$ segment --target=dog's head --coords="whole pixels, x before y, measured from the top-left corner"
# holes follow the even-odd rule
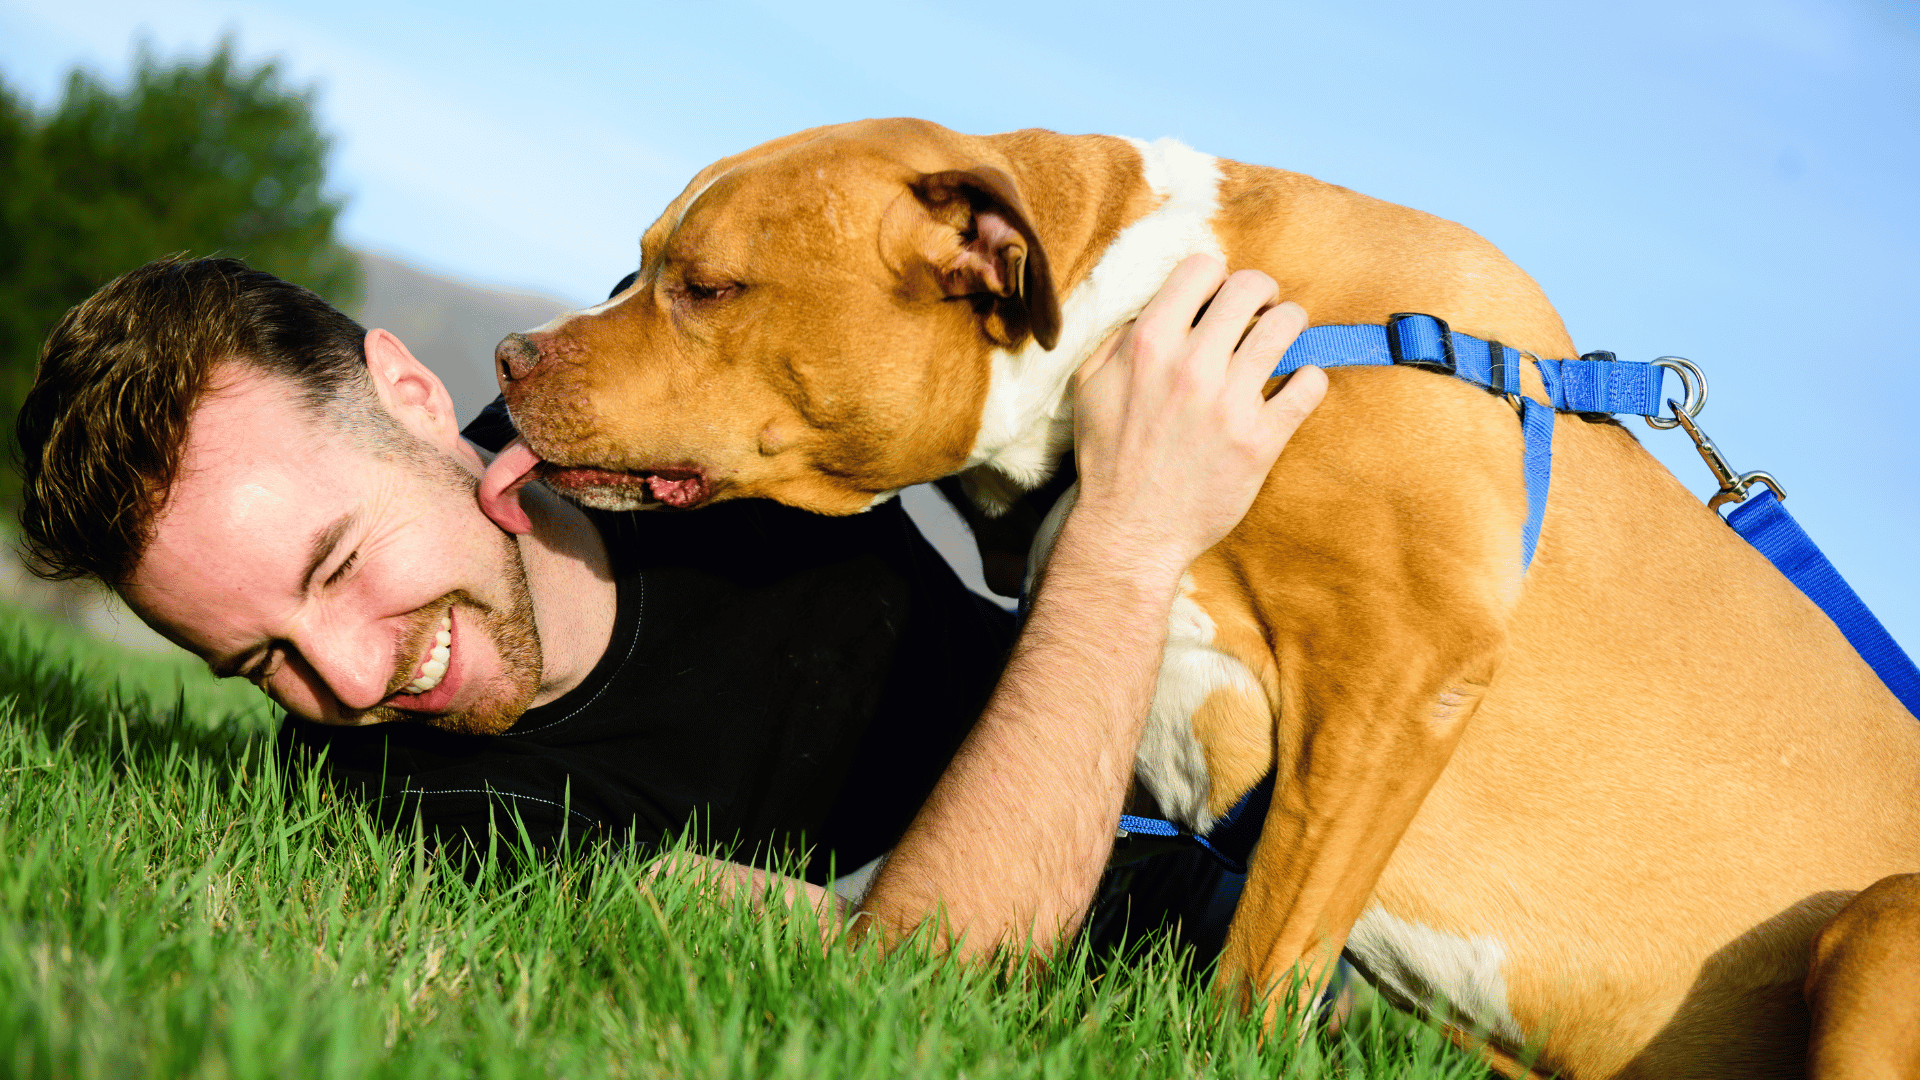
[[[643,235],[641,266],[633,282],[609,301],[504,339],[495,354],[500,385],[527,446],[509,469],[540,477],[583,504],[604,508],[689,507],[725,498],[766,497],[825,514],[856,513],[893,491],[961,468],[977,436],[994,351],[1033,340],[1050,349],[1059,335],[1061,314],[1052,272],[1018,181],[989,143],[916,120],[866,121],[803,132],[718,162],[701,172]]]

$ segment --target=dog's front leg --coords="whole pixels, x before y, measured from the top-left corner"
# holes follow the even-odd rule
[[[1222,960],[1220,986],[1247,1007],[1264,999],[1268,1021],[1306,1001],[1342,947],[1397,844],[1444,768],[1494,678],[1506,650],[1508,620],[1522,588],[1518,535],[1525,504],[1517,433],[1483,402],[1465,399],[1451,428],[1408,420],[1416,394],[1441,392],[1403,376],[1371,381],[1368,395],[1333,394],[1280,465],[1246,523],[1214,551],[1261,625],[1272,659],[1274,795]],[[1356,446],[1354,431],[1396,431],[1391,454],[1379,438]],[[1302,984],[1288,992],[1296,967]]]
[[[1394,848],[1447,762],[1493,676],[1504,639],[1495,627],[1455,625],[1437,635],[1389,625],[1349,626],[1285,642],[1279,651],[1282,718],[1276,729],[1278,771],[1273,798],[1221,965],[1223,984],[1246,1007],[1265,996],[1268,1021],[1311,998],[1365,905]],[[1286,993],[1298,967],[1297,995]]]

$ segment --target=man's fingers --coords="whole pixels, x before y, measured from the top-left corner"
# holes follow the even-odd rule
[[[1169,334],[1183,334],[1192,326],[1196,314],[1219,290],[1228,277],[1225,266],[1220,260],[1204,255],[1194,255],[1182,260],[1164,285],[1149,302],[1138,317],[1139,335],[1158,337]]]
[[[1110,360],[1134,325],[1134,321],[1129,321],[1110,334],[1081,365],[1075,375],[1076,390],[1082,387]]]
[[[1307,325],[1308,317],[1304,309],[1291,301],[1285,301],[1263,313],[1236,350],[1230,363],[1228,380],[1239,391],[1257,391],[1270,377],[1281,359]]]
[[[1275,451],[1276,455],[1304,421],[1326,396],[1328,384],[1324,370],[1314,366],[1306,366],[1293,373],[1287,382],[1273,397],[1262,404],[1262,419],[1267,423],[1269,436],[1277,441]]]
[[[1278,286],[1270,276],[1258,271],[1242,270],[1234,273],[1222,284],[1195,330],[1190,342],[1196,351],[1218,349],[1220,355],[1231,357],[1236,346],[1258,313],[1278,300]]]

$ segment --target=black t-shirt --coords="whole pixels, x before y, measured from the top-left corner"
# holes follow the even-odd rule
[[[514,837],[513,813],[537,845],[601,836],[649,844],[695,823],[713,840],[741,842],[743,853],[806,842],[813,852],[806,876],[822,882],[832,857],[842,874],[884,852],[897,840],[984,705],[1012,641],[1011,616],[966,589],[894,500],[863,514],[831,519],[760,500],[741,500],[691,512],[589,513],[606,542],[617,584],[618,612],[609,648],[582,684],[552,703],[530,710],[499,736],[465,736],[410,722],[347,729],[288,719],[280,736],[285,748],[326,748],[329,774],[373,799],[388,821],[410,822],[416,807],[432,833],[484,842],[490,818]],[[512,432],[492,407],[467,430],[476,443],[496,449]]]

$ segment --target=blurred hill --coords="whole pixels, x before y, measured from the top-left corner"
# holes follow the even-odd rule
[[[550,296],[492,288],[436,275],[384,255],[362,251],[356,253],[362,273],[364,300],[351,314],[366,327],[389,329],[446,384],[463,425],[498,394],[493,369],[494,348],[507,333],[537,327],[558,313],[582,306]]]

